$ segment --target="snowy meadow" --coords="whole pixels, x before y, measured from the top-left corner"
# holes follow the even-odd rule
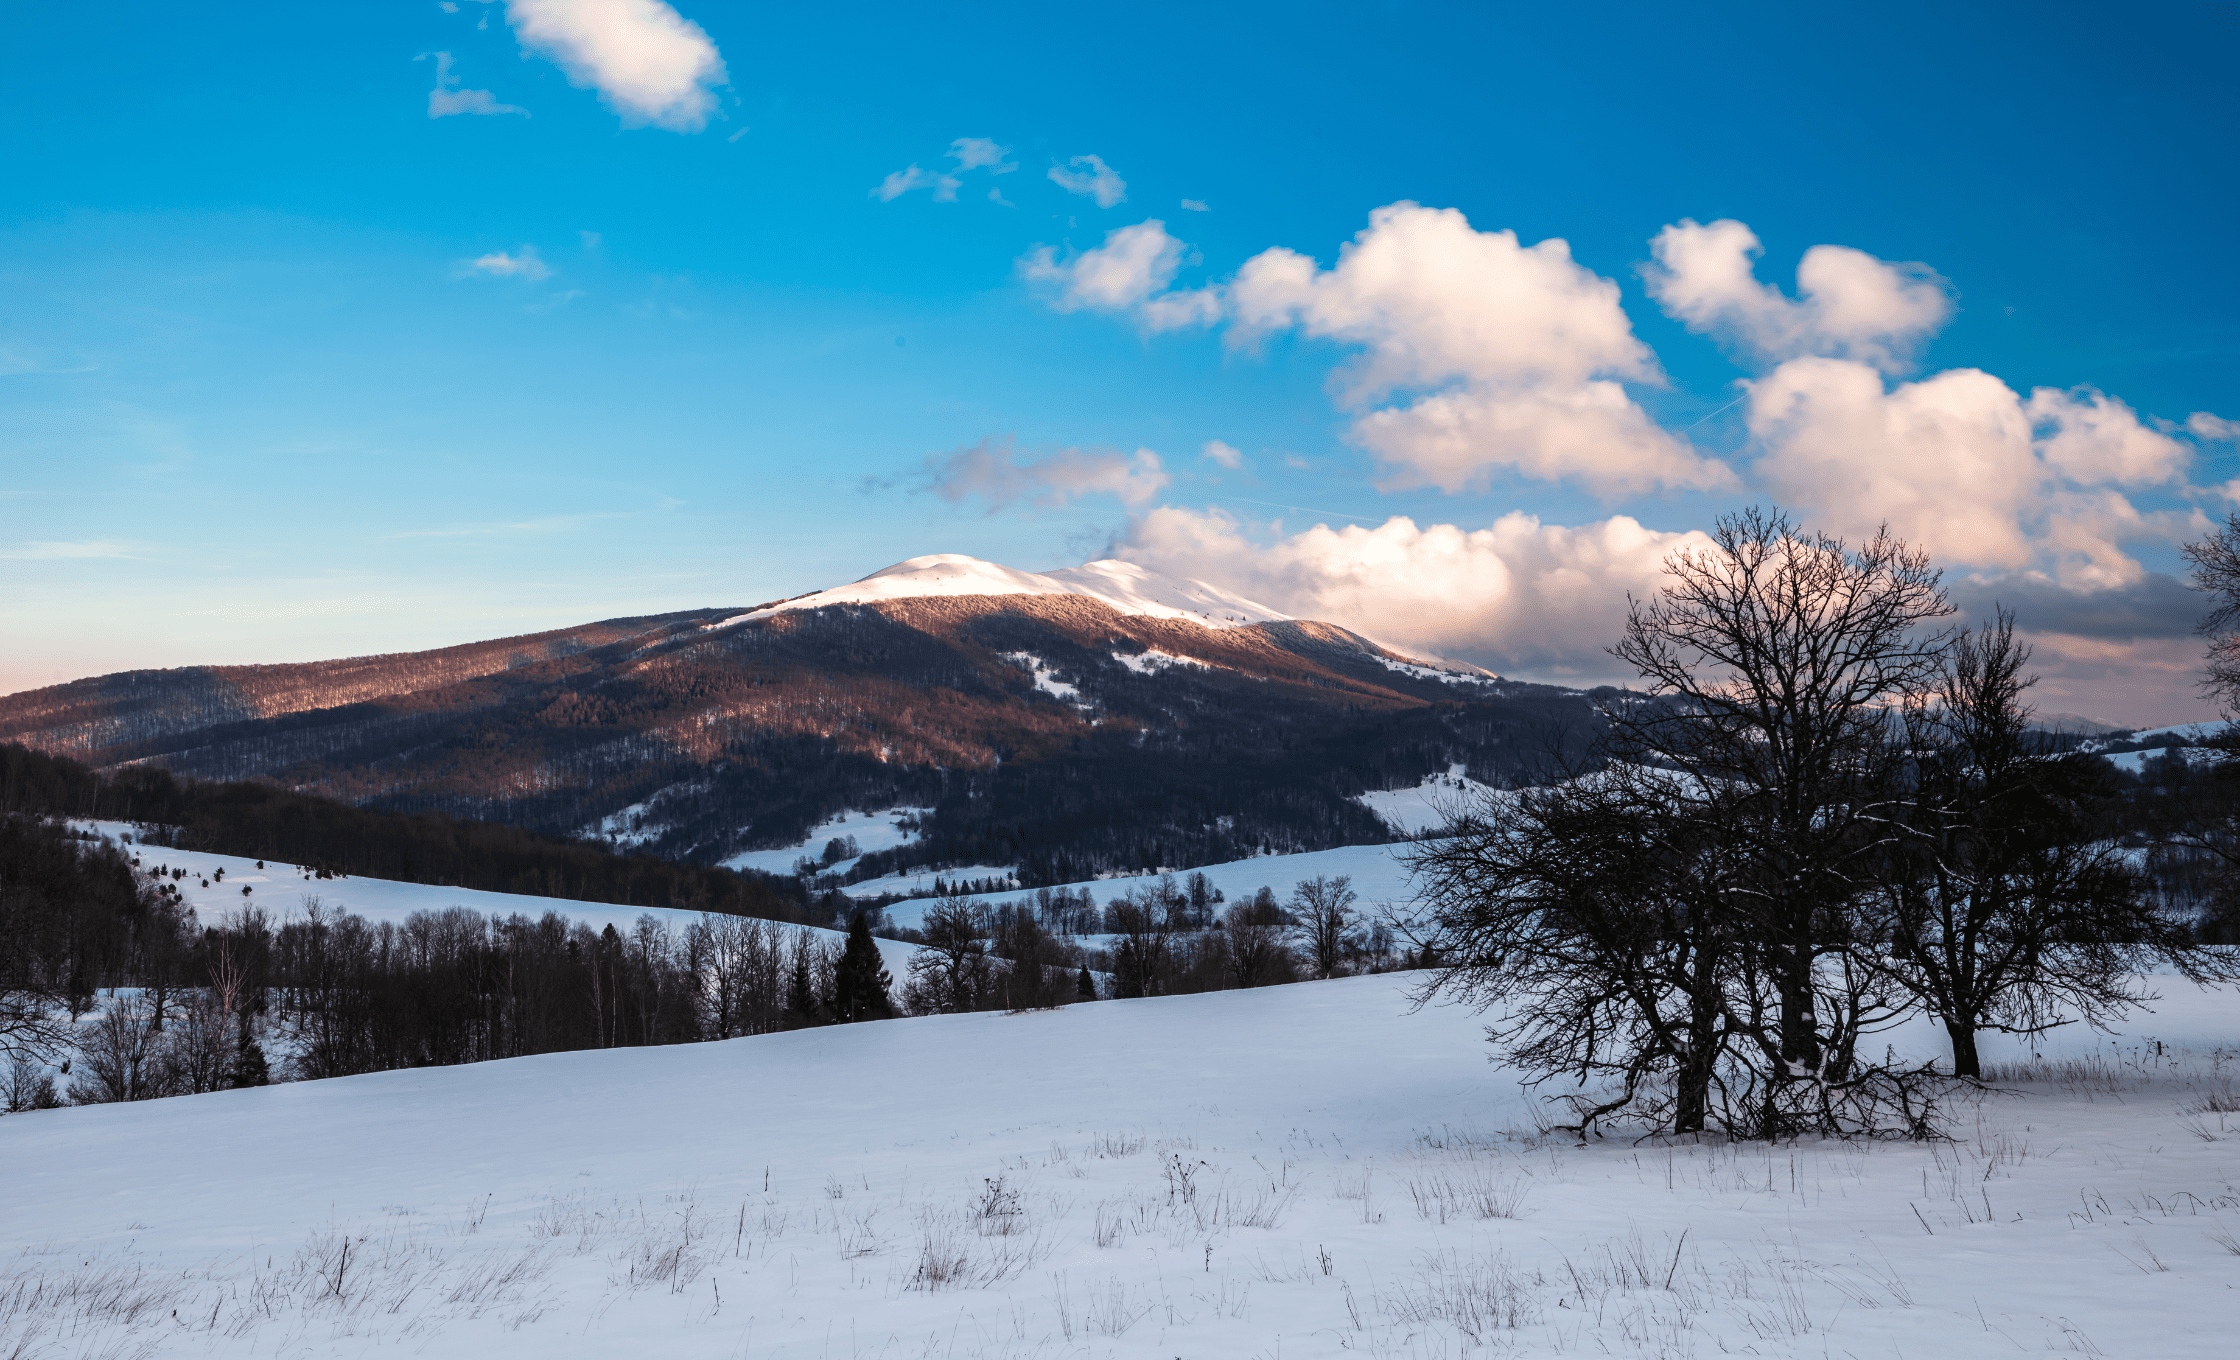
[[[2240,998],[2159,978],[2163,1000],[2117,1036],[2063,1031],[2030,1054],[1998,1050],[1997,1090],[1964,1099],[1947,1142],[1588,1141],[1544,1130],[1541,1101],[1486,1052],[1479,1017],[1453,1006],[1410,1011],[1406,974],[1019,1013],[939,1016],[667,1048],[577,1052],[1,1118],[0,1356],[658,1354],[717,1357],[1055,1357],[1614,1355],[2225,1355],[2240,1293]]]

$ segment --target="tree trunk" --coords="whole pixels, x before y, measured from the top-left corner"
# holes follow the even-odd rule
[[[1952,1043],[1954,1076],[1981,1078],[1981,1065],[1977,1045],[1977,1031],[1972,1021],[1964,1019],[1947,1019],[1946,1026]]]
[[[1812,951],[1807,947],[1794,947],[1780,952],[1777,962],[1780,972],[1778,980],[1781,1058],[1808,1071],[1817,1071],[1821,1063],[1818,1021],[1814,1011],[1814,990],[1812,984]]]
[[[1674,1129],[1681,1133],[1702,1133],[1706,1128],[1711,1080],[1717,1049],[1702,1038],[1701,1031],[1693,1049],[1682,1056],[1677,1072]]]

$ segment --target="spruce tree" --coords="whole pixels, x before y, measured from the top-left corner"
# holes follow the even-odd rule
[[[243,1045],[232,1071],[228,1074],[230,1085],[236,1089],[263,1086],[269,1084],[269,1065],[260,1045],[252,1041]]]
[[[794,952],[792,971],[785,1014],[785,1027],[790,1030],[812,1026],[820,1023],[820,1008],[815,992],[808,954],[806,948],[797,948]]]
[[[859,910],[852,918],[844,950],[835,970],[832,1009],[836,1020],[843,1023],[890,1018],[892,1013],[889,991],[891,980],[868,928],[865,914]]]
[[[1089,970],[1085,966],[1079,970],[1077,981],[1077,999],[1081,1001],[1096,1001],[1097,997],[1095,982]]]

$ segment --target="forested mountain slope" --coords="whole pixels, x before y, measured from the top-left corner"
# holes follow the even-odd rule
[[[865,858],[865,876],[915,864],[1013,864],[1028,883],[1389,839],[1389,829],[1355,799],[1459,764],[1491,784],[1531,777],[1554,743],[1579,743],[1596,721],[1586,696],[1405,656],[1337,626],[1283,618],[1195,583],[1113,573],[1036,576],[958,558],[928,558],[777,608],[690,611],[424,653],[302,665],[128,673],[0,698],[0,737],[106,766],[137,760],[201,778],[253,778],[361,804],[496,820],[544,832],[583,833],[603,826],[665,857],[708,863],[741,849],[792,842],[841,809],[917,805],[936,809],[911,845]]]

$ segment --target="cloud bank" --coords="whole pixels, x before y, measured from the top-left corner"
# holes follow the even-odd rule
[[[2090,683],[2169,710],[2198,596],[2133,555],[2207,533],[2203,497],[2240,501],[2240,479],[2209,491],[2190,485],[2201,443],[2240,440],[2240,423],[2200,411],[2179,422],[2150,418],[2098,388],[2016,390],[1983,369],[1961,367],[1908,376],[1955,308],[1953,287],[1925,264],[1887,261],[1843,244],[1813,245],[1798,262],[1794,296],[1755,277],[1762,245],[1743,222],[1677,222],[1653,237],[1641,276],[1652,300],[1690,330],[1715,338],[1743,365],[1744,447],[1718,459],[1653,421],[1634,394],[1665,383],[1659,360],[1632,330],[1617,283],[1576,262],[1562,239],[1526,245],[1513,232],[1477,229],[1458,212],[1401,202],[1377,210],[1328,266],[1287,246],[1263,250],[1201,287],[1180,283],[1194,253],[1157,218],[1114,230],[1095,248],[1067,254],[1041,246],[1019,268],[1055,310],[1124,316],[1145,333],[1219,327],[1239,353],[1284,334],[1333,343],[1345,352],[1330,385],[1351,441],[1375,459],[1379,487],[1477,494],[1514,480],[1569,484],[1610,498],[1687,491],[1786,505],[1811,526],[1859,539],[1886,522],[1954,572],[1954,599],[1974,615],[2004,600],[2039,642],[2051,693],[2081,702]],[[1257,529],[1223,513],[1161,506],[1138,514],[1114,552],[1160,569],[1219,581],[1282,608],[1511,671],[1609,678],[1601,653],[1622,626],[1625,592],[1654,590],[1663,554],[1692,536],[1651,530],[1626,515],[1564,529],[1515,512],[1480,530],[1395,518],[1376,528]],[[1204,458],[1226,469],[1235,451],[1208,445]]]
[[[1550,526],[1520,511],[1503,516],[1487,529],[1469,530],[1393,517],[1377,527],[1320,525],[1290,534],[1259,532],[1225,512],[1158,507],[1134,518],[1113,554],[1166,573],[1214,581],[1291,614],[1333,622],[1388,642],[1512,672],[1591,683],[1624,678],[1624,671],[1602,650],[1620,636],[1628,592],[1645,595],[1663,580],[1661,562],[1677,548],[1710,544],[1702,533],[1659,533],[1624,515],[1580,527]]]

